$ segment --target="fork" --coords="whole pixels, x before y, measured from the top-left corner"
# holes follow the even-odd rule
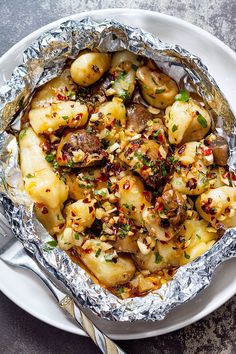
[[[79,325],[83,328],[83,329],[91,338],[104,354],[125,354],[125,352],[100,330],[93,323],[85,314],[80,306],[76,303],[74,301],[72,297],[66,293],[68,291],[61,290],[57,280],[50,273],[50,279],[45,273],[31,256],[28,252],[14,236],[9,225],[7,220],[0,210],[0,259],[5,263],[10,266],[18,267],[30,270],[41,279],[41,280],[51,292],[63,310],[68,315]]]

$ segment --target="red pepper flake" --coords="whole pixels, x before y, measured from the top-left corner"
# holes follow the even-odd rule
[[[165,231],[165,236],[168,240],[170,237],[170,235],[166,232]]]
[[[128,190],[130,187],[130,183],[127,179],[123,186],[123,189]]]
[[[47,214],[48,213],[48,209],[44,206],[42,210],[42,214]]]
[[[81,113],[77,114],[73,119],[74,120],[80,120],[83,116],[83,114]]]
[[[89,206],[89,213],[92,213],[94,209],[92,206]]]
[[[201,151],[204,156],[208,156],[212,154],[212,149],[210,148],[207,149],[201,148]]]
[[[231,171],[231,175],[230,175],[232,180],[235,181],[236,181],[236,174],[232,172]]]
[[[85,198],[84,200],[83,198],[83,203],[88,204],[86,203],[90,203],[90,202],[89,198]]]
[[[182,154],[185,150],[186,148],[186,144],[185,144],[178,150],[178,154]]]
[[[45,192],[50,192],[51,190],[50,189],[46,189]]]
[[[165,140],[163,135],[162,134],[158,134],[157,139],[161,144],[164,144]]]
[[[222,176],[224,179],[229,178],[229,171],[226,171]]]
[[[72,217],[75,217],[76,215],[72,210],[71,213]]]
[[[158,200],[161,198],[158,198],[155,205],[155,209],[159,212],[163,210],[163,205],[161,201],[162,200]]]
[[[66,100],[66,96],[62,95],[63,94],[58,93],[56,97],[57,97],[58,100],[65,101]]]
[[[142,204],[141,206],[141,210],[144,210],[145,204]]]
[[[225,209],[225,213],[230,213],[230,207],[226,207]]]
[[[194,178],[190,179],[186,184],[187,188],[189,188],[191,190],[196,189],[197,185],[197,180]]]
[[[110,177],[108,175],[102,172],[101,174],[97,179],[97,181],[101,182],[105,182],[108,181],[108,177]]]

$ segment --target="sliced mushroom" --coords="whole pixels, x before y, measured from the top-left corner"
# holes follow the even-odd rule
[[[154,115],[149,112],[143,105],[139,104],[131,104],[127,109],[127,129],[139,133],[145,128],[147,123],[149,120],[153,120],[154,116]]]
[[[213,154],[215,163],[221,166],[226,166],[227,164],[228,159],[229,155],[229,148],[226,140],[224,137],[213,134],[210,134],[204,141],[205,145],[212,149]]]
[[[61,140],[57,150],[56,158],[59,165],[63,166],[74,167],[85,167],[94,165],[103,160],[106,155],[105,151],[101,149],[101,144],[99,140],[96,136],[89,133],[86,130],[82,129],[76,131],[67,133]]]

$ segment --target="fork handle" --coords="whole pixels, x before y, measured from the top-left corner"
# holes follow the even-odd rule
[[[23,267],[30,270],[40,278],[58,301],[61,308],[68,314],[77,322],[100,349],[104,354],[124,354],[126,353],[107,336],[97,328],[91,320],[87,317],[79,306],[77,306],[72,298],[59,290],[53,283],[44,273],[33,259],[29,256],[29,263]]]

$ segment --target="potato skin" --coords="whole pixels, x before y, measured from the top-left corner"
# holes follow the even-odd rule
[[[168,134],[171,145],[172,144],[178,145],[186,142],[195,141],[201,140],[208,132],[211,126],[211,119],[209,113],[203,108],[191,99],[188,102],[176,101],[171,107],[167,107],[165,115],[165,123],[168,129]],[[199,115],[201,116],[199,121]]]
[[[49,134],[63,126],[65,126],[72,128],[77,128],[85,125],[88,119],[88,110],[86,106],[78,102],[70,101],[62,101],[59,103],[52,103],[51,106],[32,109],[29,112],[29,119],[30,123],[34,130],[38,134],[43,134],[41,133]]]
[[[91,52],[82,52],[78,57],[72,64],[70,70],[72,79],[78,84],[83,87],[89,86],[98,81],[105,72],[109,70],[111,61],[111,56],[105,53]]]
[[[158,108],[163,109],[172,104],[177,93],[178,93],[178,89],[177,85],[173,79],[166,75],[149,68],[148,66],[144,66],[137,69],[136,75],[139,81],[144,99],[152,106]]]

